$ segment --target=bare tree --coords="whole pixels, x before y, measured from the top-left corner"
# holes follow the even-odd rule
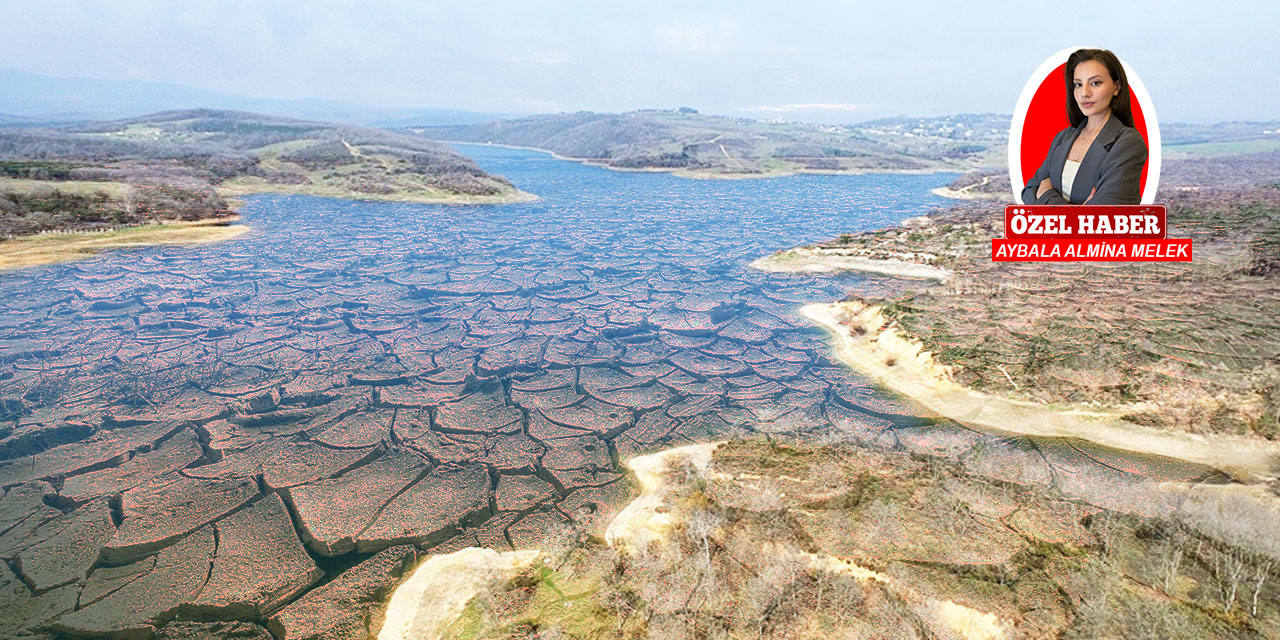
[[[1176,587],[1177,580],[1185,553],[1186,534],[1181,527],[1174,525],[1164,538],[1159,548],[1160,556],[1160,564],[1159,575],[1161,587],[1164,593],[1171,595]]]
[[[1240,588],[1248,576],[1249,560],[1247,552],[1240,549],[1224,545],[1216,547],[1211,551],[1213,559],[1213,572],[1218,581],[1218,585],[1222,596],[1224,611],[1229,611],[1234,605],[1239,592]]]
[[[1259,597],[1266,580],[1274,566],[1274,562],[1269,558],[1258,557],[1255,561],[1254,565],[1253,588],[1253,592],[1251,600],[1250,612],[1253,617],[1258,616],[1258,605]]]

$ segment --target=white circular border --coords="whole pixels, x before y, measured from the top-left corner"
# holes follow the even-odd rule
[[[1010,179],[1015,203],[1021,203],[1021,193],[1026,184],[1021,167],[1021,152],[1023,127],[1028,110],[1035,93],[1045,78],[1058,66],[1066,62],[1072,52],[1082,48],[1096,48],[1100,47],[1077,46],[1064,49],[1047,58],[1035,71],[1022,90],[1012,118],[1007,155]],[[1146,88],[1136,73],[1128,64],[1120,60],[1130,85],[1141,108],[1146,126],[1148,149],[1147,181],[1141,197],[1141,204],[1154,204],[1161,170],[1161,140],[1157,116]]]

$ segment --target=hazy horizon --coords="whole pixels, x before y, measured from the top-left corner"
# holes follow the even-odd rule
[[[1063,48],[1086,45],[1110,47],[1140,75],[1163,122],[1271,121],[1280,116],[1280,46],[1270,34],[1280,19],[1280,6],[1265,4],[1204,8],[1191,3],[1107,7],[1096,25],[1082,19],[1071,30],[1062,15],[1046,17],[1005,2],[977,9],[937,3],[920,9],[822,2],[782,12],[771,5],[716,3],[690,10],[667,2],[600,7],[580,1],[544,5],[527,2],[427,7],[408,3],[284,2],[265,4],[238,1],[177,6],[159,2],[77,2],[46,6],[0,5],[10,45],[0,55],[0,68],[60,77],[163,82],[256,98],[328,100],[392,108],[435,108],[512,115],[586,110],[608,112],[687,106],[715,115],[846,124],[893,116],[926,117],[963,113],[1011,113],[1023,84],[1044,58]]]

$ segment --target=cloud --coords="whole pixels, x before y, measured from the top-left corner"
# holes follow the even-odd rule
[[[550,112],[566,110],[564,106],[558,102],[543,100],[517,98],[511,101],[519,110],[526,111]]]
[[[127,80],[144,81],[150,82],[156,80],[153,74],[146,68],[140,65],[124,63],[117,66],[121,73],[121,77]]]
[[[737,28],[733,21],[721,20],[714,24],[708,25],[675,24],[658,27],[655,32],[656,47],[660,52],[683,54],[721,54],[729,52],[735,47]]]
[[[558,65],[570,63],[571,59],[568,55],[554,52],[543,52],[541,53],[531,53],[526,55],[510,56],[500,58],[501,61],[510,64],[549,65]]]

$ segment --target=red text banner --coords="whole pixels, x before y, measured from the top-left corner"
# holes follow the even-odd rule
[[[1188,239],[1116,239],[1104,240],[1082,239],[1048,239],[1038,240],[997,238],[992,240],[992,261],[1101,261],[1124,262],[1154,262],[1159,261],[1192,262],[1192,241]]]

